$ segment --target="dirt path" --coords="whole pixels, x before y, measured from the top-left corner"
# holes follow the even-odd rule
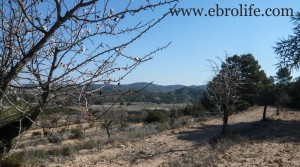
[[[134,143],[129,143],[125,145],[120,144],[116,147],[105,149],[99,151],[95,150],[83,150],[77,153],[73,159],[69,161],[65,161],[64,164],[59,164],[63,166],[102,166],[100,167],[109,166],[109,167],[116,166],[130,166],[149,167],[158,166],[164,162],[184,154],[200,145],[205,144],[213,137],[220,133],[221,127],[221,119],[213,119],[205,122],[193,122],[190,126],[178,129],[166,131]],[[260,107],[255,109],[239,114],[230,117],[229,122],[231,125],[232,129],[236,130],[242,127],[249,126],[251,122],[258,121],[261,119],[263,109]],[[268,108],[267,117],[275,113],[274,108]],[[48,166],[56,166],[57,164],[51,164]]]

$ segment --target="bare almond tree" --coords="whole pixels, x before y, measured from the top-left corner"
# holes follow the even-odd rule
[[[226,61],[224,61],[219,58],[220,63],[221,61],[221,66],[218,65],[215,61],[209,60],[212,71],[214,77],[213,77],[212,81],[209,82],[207,86],[207,96],[208,98],[215,107],[220,114],[222,115],[223,120],[222,133],[220,134],[224,135],[227,133],[228,125],[228,119],[230,112],[230,107],[239,102],[241,96],[239,95],[238,90],[242,87],[243,83],[245,83],[243,78],[241,76],[240,69],[239,65],[236,65],[232,66]]]
[[[121,109],[122,108],[118,108],[116,109],[112,109],[108,112],[104,114],[102,113],[106,111],[105,109],[96,113],[99,115],[103,114],[100,121],[97,121],[101,124],[101,128],[105,129],[107,134],[108,140],[112,139],[111,138],[111,132],[115,125],[116,126],[122,124],[127,117],[128,115],[126,111]]]
[[[143,12],[153,12],[158,8],[175,3],[179,0],[162,0],[153,1],[145,0],[141,1],[125,0],[121,3],[108,0],[76,0],[72,1],[62,0],[13,0],[9,1],[1,0],[0,9],[0,49],[1,55],[0,60],[1,64],[0,71],[0,98],[1,102],[0,133],[0,154],[11,149],[11,140],[25,131],[32,125],[43,110],[51,104],[64,101],[71,97],[77,97],[77,104],[82,107],[84,112],[88,112],[88,103],[87,96],[96,92],[101,92],[101,88],[91,90],[91,85],[98,83],[106,84],[119,82],[140,64],[151,59],[153,54],[165,48],[168,44],[143,55],[126,55],[126,48],[146,33],[169,14],[169,12],[163,13],[159,18],[144,18],[137,20]]]

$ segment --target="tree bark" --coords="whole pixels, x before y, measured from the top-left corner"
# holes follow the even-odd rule
[[[103,125],[103,126],[106,130],[109,141],[110,139],[110,131],[109,130],[113,122],[114,121],[109,120],[111,121],[107,122],[106,119]]]
[[[266,118],[267,105],[264,105],[264,108],[262,120],[264,120],[265,122]]]
[[[226,135],[227,134],[228,122],[228,114],[229,116],[228,112],[227,107],[225,107],[223,113],[223,123],[221,135]]]
[[[106,130],[108,137],[109,141],[110,139],[110,137],[109,126],[106,126]]]

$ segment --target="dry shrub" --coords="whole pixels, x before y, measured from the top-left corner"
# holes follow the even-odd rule
[[[71,133],[69,137],[71,139],[80,139],[84,138],[84,133],[81,128],[73,128],[75,129],[71,129],[70,133]]]
[[[46,154],[48,155],[57,156],[71,156],[74,151],[73,147],[69,145],[65,145],[67,146],[58,147],[54,147],[48,150],[47,150]]]
[[[166,121],[158,123],[156,128],[158,132],[161,132],[171,129],[170,121]]]
[[[86,141],[79,143],[74,146],[74,150],[78,151],[81,150],[88,149],[92,149],[97,148],[97,150],[99,150],[103,143],[101,142],[103,141],[97,140],[90,140]]]
[[[48,139],[49,143],[52,143],[57,144],[62,142],[62,141],[61,137],[60,137],[56,135],[51,135],[53,136],[49,136]]]
[[[149,123],[158,122],[164,122],[166,119],[166,115],[164,111],[162,110],[151,110],[147,112],[149,113],[148,114],[146,118],[145,117],[145,122]]]

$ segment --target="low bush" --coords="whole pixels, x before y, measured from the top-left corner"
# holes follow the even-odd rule
[[[250,108],[252,106],[247,102],[244,102],[237,104],[235,108],[237,112],[238,111],[241,112],[239,111],[244,111]]]
[[[67,131],[67,129],[63,128],[58,131],[58,132],[60,136],[61,140],[62,140],[64,135]]]
[[[171,125],[170,125],[169,121],[164,121],[166,122],[162,122],[158,123],[156,128],[158,132],[161,132],[171,129]]]
[[[201,103],[194,103],[190,105],[187,105],[182,111],[182,113],[185,115],[193,116],[194,117],[198,117],[202,115],[204,111],[205,112],[206,111],[204,107],[203,107]]]
[[[57,147],[49,149],[46,154],[48,155],[57,156],[68,156],[72,155],[73,151],[72,147],[70,146],[63,146],[61,147]]]
[[[177,110],[173,109],[171,110],[170,111],[170,118],[179,118],[183,116],[184,114],[183,115],[183,110],[181,109],[182,110]]]
[[[147,115],[147,112],[143,111],[128,111],[127,114],[128,112],[127,120],[128,122],[137,123],[142,123]]]
[[[151,110],[147,112],[149,113],[148,114],[144,121],[145,122],[149,123],[158,122],[162,122],[166,120],[166,114],[162,112],[164,111],[160,110]]]
[[[119,128],[118,129],[118,130],[122,131],[126,131],[124,130],[129,127],[129,123],[128,122],[124,122],[122,123],[121,123]]]
[[[68,146],[64,147],[61,149],[61,155],[64,156],[70,156],[73,152],[72,148]]]
[[[82,139],[84,137],[84,133],[81,128],[73,128],[75,129],[71,129],[70,133],[71,133],[69,137],[71,139]]]
[[[48,130],[44,130],[43,133],[44,136],[48,136],[52,133]]]
[[[180,117],[182,118],[175,119],[171,119],[170,124],[171,128],[174,129],[182,127],[187,125],[188,123],[188,119],[190,118],[186,117]]]
[[[91,149],[95,148],[99,149],[102,144],[100,140],[87,140],[89,141],[85,141],[80,143],[76,145],[74,149],[77,150]]]
[[[51,143],[57,144],[62,142],[62,138],[58,136],[54,135],[50,136],[48,136],[48,140],[50,144]]]

